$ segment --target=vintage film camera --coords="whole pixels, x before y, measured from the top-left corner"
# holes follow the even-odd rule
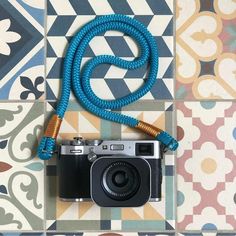
[[[154,140],[85,140],[79,137],[72,140],[64,140],[59,148],[58,166],[59,182],[59,196],[62,201],[87,201],[92,199],[96,204],[102,207],[136,207],[144,205],[148,201],[161,201],[161,195],[162,173],[161,161],[163,152],[160,143]]]

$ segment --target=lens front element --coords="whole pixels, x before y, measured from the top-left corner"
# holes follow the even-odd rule
[[[118,187],[122,187],[126,185],[128,181],[129,180],[126,172],[122,171],[117,171],[112,177],[112,181],[114,185]]]
[[[114,162],[106,168],[103,174],[101,183],[103,188],[105,192],[110,198],[121,201],[126,200],[132,197],[137,191],[140,185],[140,177],[138,172],[136,168],[132,165],[124,161],[120,161],[118,162]]]

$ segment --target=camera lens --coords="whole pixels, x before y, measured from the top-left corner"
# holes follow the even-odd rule
[[[115,186],[116,185],[118,187],[122,187],[126,185],[128,181],[128,177],[126,173],[127,172],[121,171],[117,171],[113,176],[112,180]]]
[[[136,193],[139,188],[140,184],[140,177],[138,172],[136,168],[132,165],[124,161],[125,162],[118,161],[120,162],[114,162],[107,167],[103,173],[102,180],[102,185],[104,192],[105,190],[106,195],[113,199],[123,201],[121,200],[126,200],[130,198]]]

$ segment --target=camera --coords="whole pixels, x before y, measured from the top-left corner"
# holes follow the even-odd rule
[[[85,140],[79,137],[77,137],[72,140],[63,140],[59,148],[57,164],[58,168],[59,182],[59,198],[63,201],[88,201],[92,200],[98,205],[102,207],[136,207],[144,205],[147,201],[161,201],[161,195],[162,173],[161,161],[163,152],[159,142],[154,140]]]

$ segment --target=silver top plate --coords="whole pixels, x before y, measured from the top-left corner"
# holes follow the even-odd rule
[[[151,158],[161,159],[160,150],[160,144],[158,141],[154,140],[104,140],[106,141],[101,140],[94,145],[93,144],[92,146],[93,142],[87,142],[87,145],[76,145],[67,140],[65,140],[60,147],[60,151],[61,155],[87,155],[93,153],[97,155],[117,155],[132,156],[136,156],[135,150],[136,144],[137,143],[153,143],[154,150],[153,151],[154,155],[152,156],[140,156],[138,157],[142,157],[146,159]]]

